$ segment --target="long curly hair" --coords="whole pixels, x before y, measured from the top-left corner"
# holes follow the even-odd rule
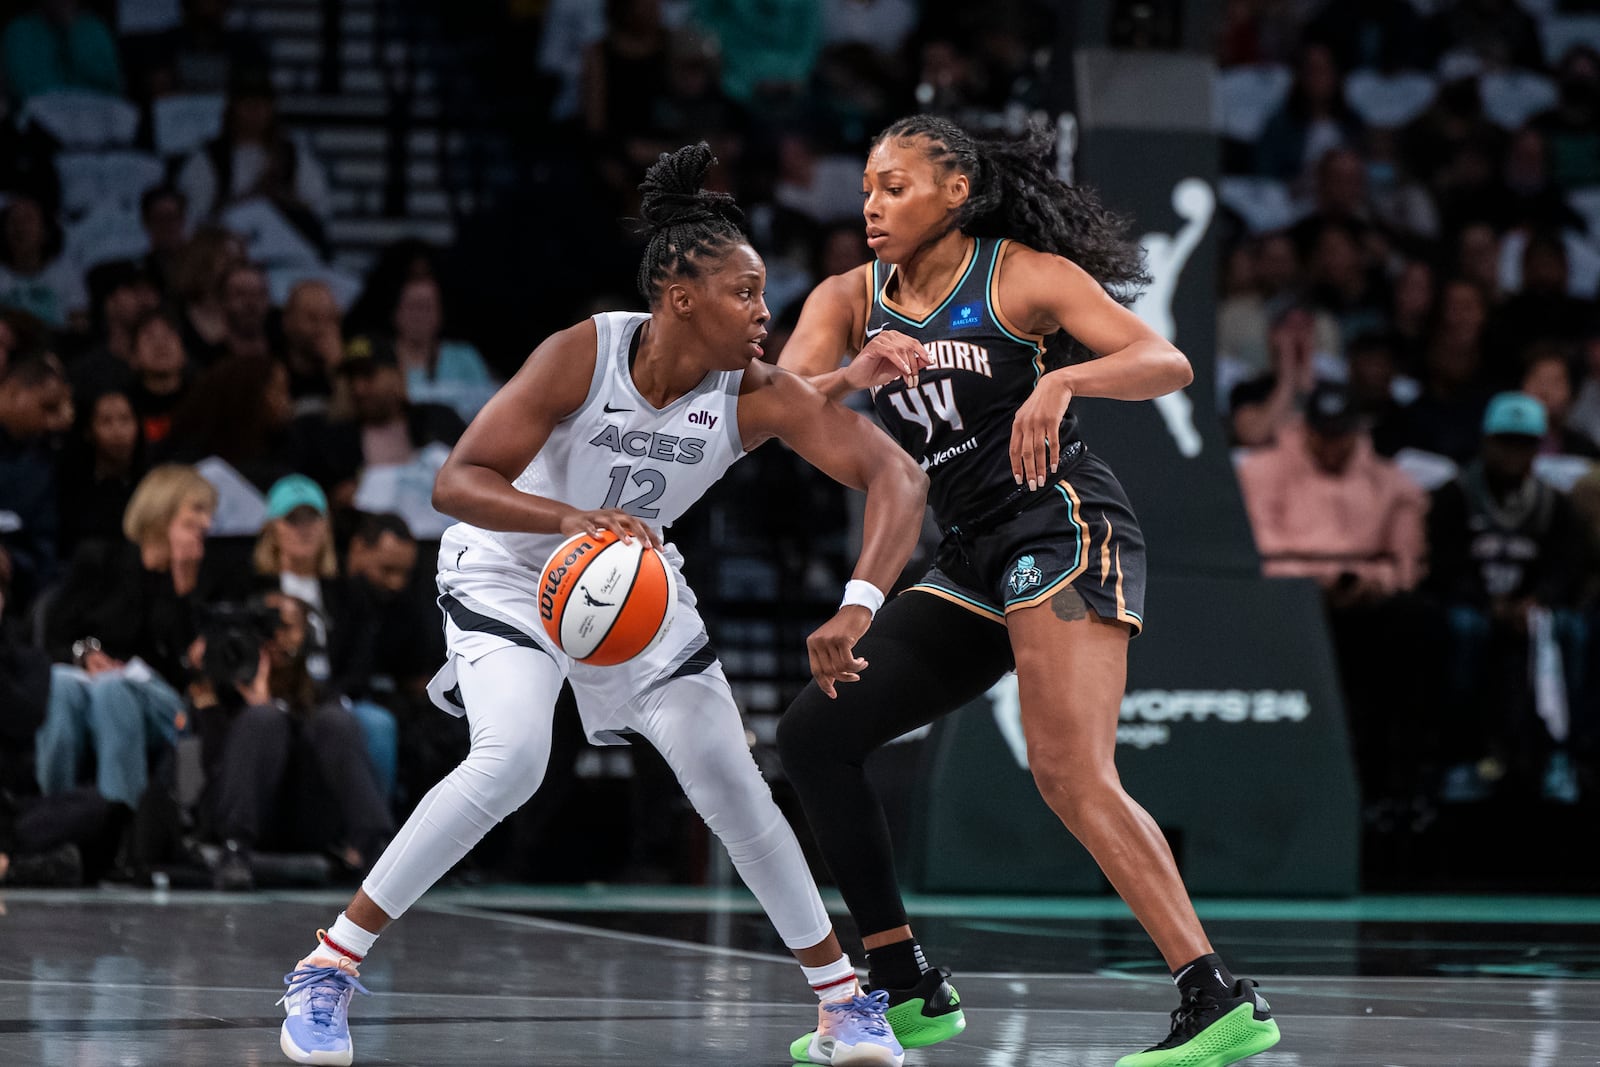
[[[741,228],[744,216],[731,195],[703,189],[705,176],[716,160],[705,141],[661,154],[641,184],[640,226],[647,238],[637,277],[638,289],[648,304],[654,305],[667,277],[699,277],[703,267],[717,260],[731,248],[748,240]]]
[[[1128,220],[1106,208],[1092,189],[1063,182],[1047,164],[1053,149],[1053,137],[1046,126],[1034,124],[1018,139],[979,139],[946,118],[921,113],[897,120],[875,137],[871,148],[891,139],[903,146],[916,148],[945,176],[956,170],[967,176],[972,190],[953,223],[966,234],[979,237],[1011,237],[1033,248],[1066,257],[1095,278],[1117,300],[1128,303],[1150,282],[1141,247],[1130,237]]]

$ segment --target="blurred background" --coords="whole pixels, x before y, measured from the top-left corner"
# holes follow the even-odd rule
[[[1600,5],[1593,0],[989,0],[516,0],[440,5],[414,0],[7,0],[0,11],[0,880],[39,885],[177,877],[232,887],[350,880],[375,856],[387,830],[466,750],[465,725],[430,708],[420,688],[443,657],[431,577],[442,518],[428,504],[433,472],[482,403],[545,335],[595,311],[637,307],[636,183],[659,152],[706,139],[768,265],[774,360],[812,284],[866,261],[858,181],[870,138],[898,115],[935,111],[993,138],[1042,123],[1057,132],[1057,172],[1097,186],[1145,245],[1155,283],[1134,308],[1195,362],[1196,384],[1154,404],[1083,403],[1086,439],[1123,477],[1153,547],[1149,631],[1135,643],[1118,744],[1124,775],[1167,832],[1196,892],[1340,895],[1365,890],[1575,890],[1600,876],[1587,836],[1598,807],[1600,476]],[[674,531],[768,780],[803,830],[771,746],[778,714],[807,679],[804,635],[830,615],[853,563],[858,501],[773,444],[751,455]],[[1110,891],[1031,791],[1011,687],[878,756],[910,886],[928,890]],[[727,878],[726,864],[653,752],[586,747],[568,706],[546,786],[455,873],[461,880],[704,882]],[[273,693],[295,710],[269,738],[239,713],[240,662],[267,647]],[[386,814],[360,813],[316,757],[338,729]],[[1201,775],[1236,798],[1208,813],[1183,802]]]

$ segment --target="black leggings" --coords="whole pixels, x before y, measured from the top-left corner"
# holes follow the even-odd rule
[[[858,682],[836,684],[837,699],[829,700],[812,681],[788,708],[779,724],[778,747],[787,773],[800,798],[822,855],[862,935],[906,926],[907,920],[895,873],[892,845],[883,809],[863,770],[866,756],[894,738],[949,714],[985,692],[1013,665],[1006,626],[928,593],[910,590],[885,605],[855,651],[870,663]]]

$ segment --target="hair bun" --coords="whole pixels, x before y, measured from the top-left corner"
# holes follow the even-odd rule
[[[708,144],[702,141],[659,156],[658,161],[649,168],[640,189],[641,195],[640,215],[645,228],[654,231],[676,226],[697,224],[720,218],[737,226],[743,222],[743,215],[730,194],[707,191],[703,187],[705,176],[716,160]]]

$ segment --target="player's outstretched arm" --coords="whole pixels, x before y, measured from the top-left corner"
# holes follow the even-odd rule
[[[802,457],[840,483],[867,492],[862,549],[851,578],[871,585],[879,597],[893,585],[917,544],[929,482],[919,466],[880,429],[866,419],[830,399],[798,376],[756,363],[746,373],[738,415],[746,449],[774,436],[784,441]],[[867,630],[876,609],[858,601],[843,604],[836,616],[807,639],[813,674],[822,690],[832,698],[836,681],[855,681],[867,662],[854,656],[853,646]]]
[[[583,405],[595,370],[597,330],[590,319],[546,338],[529,357],[515,376],[491,398],[470,424],[436,477],[432,498],[434,509],[482,529],[537,533],[576,533],[606,528],[655,543],[655,535],[643,521],[619,511],[583,512],[566,503],[518,491],[513,483],[546,442],[557,423]]]

